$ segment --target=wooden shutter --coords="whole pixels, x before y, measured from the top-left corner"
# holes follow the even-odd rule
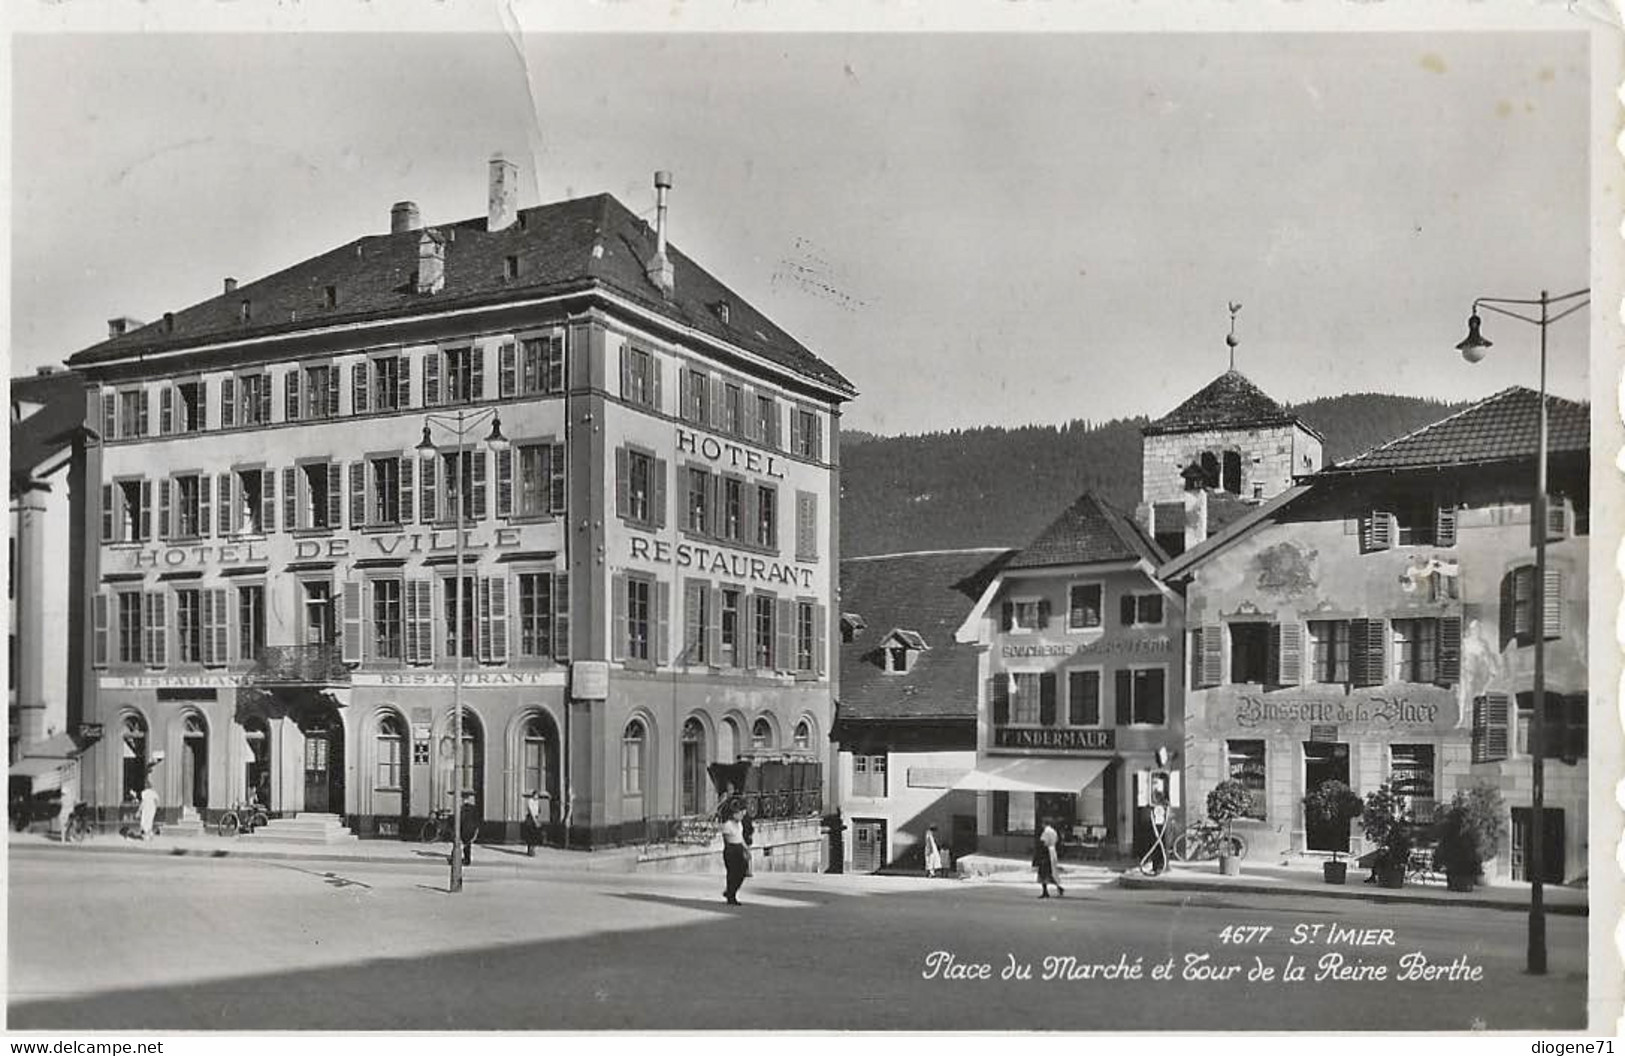
[[[1542,618],[1544,637],[1548,639],[1558,638],[1563,634],[1565,622],[1564,589],[1564,576],[1561,570],[1546,568],[1545,573],[1545,585]]]
[[[296,421],[300,416],[300,371],[297,366],[283,374],[283,378],[285,402],[285,421]]]
[[[570,610],[569,577],[567,572],[560,571],[553,574],[551,597],[553,608],[553,655],[556,660],[567,661],[570,655]]]
[[[120,520],[117,516],[117,508],[115,504],[115,488],[109,484],[104,484],[101,489],[101,533],[100,538],[102,542],[110,542],[115,540],[115,529]]]
[[[406,409],[411,405],[410,392],[411,366],[412,359],[407,355],[403,354],[398,357],[398,369],[396,399],[398,409]]]
[[[692,579],[684,579],[683,584],[683,630],[682,635],[683,649],[680,655],[685,664],[694,664],[703,651],[703,647],[706,642],[706,630],[703,620],[703,600],[709,590],[707,583]]]
[[[1133,703],[1133,672],[1127,669],[1119,669],[1114,672],[1114,698],[1115,726],[1129,726],[1134,724]]]
[[[1456,546],[1457,512],[1453,505],[1441,505],[1437,510],[1435,528],[1435,545],[1442,547]]]
[[[209,630],[209,634],[212,642],[213,664],[224,666],[228,661],[230,637],[230,620],[231,608],[228,601],[229,595],[227,588],[215,588],[206,593],[213,595],[214,620]]]
[[[108,663],[110,640],[109,613],[109,597],[104,593],[98,592],[92,597],[93,621],[93,635],[92,645],[94,666],[105,667]]]
[[[220,536],[225,537],[234,533],[237,529],[237,504],[234,500],[233,475],[229,472],[217,474],[216,499],[218,507],[218,518],[217,531]]]
[[[1000,630],[1007,633],[1013,629],[1014,621],[1014,602],[1006,601],[1001,604]]]
[[[716,431],[723,431],[725,426],[726,404],[726,383],[720,376],[716,376],[711,379],[711,388],[708,403],[709,408],[710,427]]]
[[[421,662],[419,650],[417,605],[420,582],[414,579],[406,579],[403,584],[403,624],[404,630],[402,646],[403,659],[409,664],[416,664]]]
[[[1037,630],[1044,631],[1048,629],[1051,615],[1051,605],[1048,598],[1041,598],[1037,604]]]
[[[652,482],[650,503],[654,527],[665,528],[667,521],[667,464],[665,460],[656,458],[653,462]]]
[[[483,383],[486,351],[483,346],[476,345],[468,351],[470,376],[469,383],[470,399],[474,401],[482,400],[484,395]]]
[[[1296,621],[1270,625],[1270,661],[1269,665],[1271,684],[1279,687],[1301,684],[1303,660],[1302,625]]]
[[[631,351],[629,346],[623,344],[620,350],[620,395],[623,400],[630,400],[631,392]]]
[[[1133,626],[1136,621],[1136,598],[1131,594],[1125,594],[1120,597],[1119,612],[1120,625],[1127,627]]]
[[[1198,684],[1204,687],[1218,686],[1222,681],[1223,655],[1223,631],[1220,623],[1202,624],[1199,633],[1199,648],[1192,651],[1199,652],[1200,662],[1200,676]]]
[[[482,445],[471,452],[473,508],[472,519],[476,521],[484,519],[487,514],[487,459],[488,453]]]
[[[683,368],[680,363],[678,372],[679,378],[679,418],[685,421],[696,421],[692,399],[692,393],[695,377],[691,371]]]
[[[167,435],[174,431],[174,394],[173,387],[166,384],[160,390],[160,401],[159,430],[161,435]]]
[[[330,362],[327,368],[326,379],[326,390],[325,416],[336,416],[340,414],[340,371],[336,364]]]
[[[495,663],[505,663],[508,658],[508,633],[507,580],[505,575],[486,577],[485,590],[488,627],[488,661]]]
[[[213,631],[216,616],[214,590],[198,590],[198,628],[199,654],[197,658],[204,666],[213,666],[217,663],[214,650],[215,642]]]
[[[1460,664],[1462,620],[1458,615],[1440,618],[1437,642],[1437,680],[1440,685],[1448,686],[1453,685],[1460,680]]]
[[[656,581],[651,590],[651,599],[656,611],[653,622],[655,643],[654,658],[657,664],[666,664],[670,656],[670,585],[663,581]]]
[[[222,428],[230,428],[236,425],[236,385],[234,377],[227,377],[221,380],[220,413],[220,424]]]
[[[146,593],[145,597],[146,607],[144,627],[144,659],[148,667],[163,667],[167,665],[167,647],[168,625],[166,614],[166,591],[159,590]]]
[[[815,673],[821,676],[825,675],[827,671],[828,614],[826,606],[819,604],[815,604],[813,621],[814,629],[814,653]]]
[[[774,667],[779,670],[793,670],[796,662],[796,607],[793,599],[783,598],[775,598],[775,644]]]
[[[1380,686],[1386,682],[1386,642],[1387,630],[1385,621],[1380,619],[1356,619],[1350,621],[1351,680],[1353,685],[1360,687]]]
[[[283,492],[283,528],[290,532],[302,527],[299,511],[299,491],[298,470],[294,467],[285,467],[282,474]]]
[[[721,616],[722,588],[707,586],[701,588],[707,591],[709,620],[703,630],[706,637],[706,657],[712,666],[722,666]],[[736,667],[738,659],[736,655],[735,662]]]
[[[1009,702],[1010,692],[1008,675],[1001,673],[988,678],[989,694],[992,706],[993,722],[995,726],[1007,725],[1009,721]]]
[[[149,424],[150,392],[142,388],[140,396],[139,407],[138,436],[146,436],[149,432]]]
[[[363,641],[363,627],[362,582],[351,580],[342,584],[342,624],[341,657],[345,664],[358,664],[362,661]]]
[[[1040,704],[1039,711],[1039,721],[1042,726],[1053,726],[1056,722],[1057,698],[1057,680],[1054,672],[1043,672],[1039,677]]]
[[[619,661],[626,661],[628,654],[629,633],[627,596],[628,588],[628,578],[623,574],[616,573],[612,577],[612,622],[611,631],[612,659]]]
[[[351,393],[352,397],[352,413],[357,414],[366,413],[369,409],[369,363],[364,360],[352,365]]]
[[[1362,529],[1362,546],[1366,552],[1388,550],[1392,544],[1393,517],[1387,511],[1373,510],[1367,516]]]
[[[547,512],[554,514],[561,514],[565,512],[567,504],[567,469],[565,457],[565,448],[563,444],[554,444],[545,449],[548,456],[546,484],[548,489],[548,501]]]
[[[349,480],[350,510],[349,527],[358,528],[366,524],[368,519],[367,515],[366,462],[357,460],[349,463]]]
[[[276,531],[276,474],[274,470],[266,469],[260,471],[261,491],[261,512],[262,532],[268,534]]]
[[[792,404],[789,411],[790,429],[790,451],[795,454],[801,454],[803,450],[802,443],[802,416],[799,409]]]
[[[416,458],[413,453],[399,457],[399,523],[404,525],[413,522],[415,514],[415,468]]]
[[[171,532],[171,482],[169,478],[165,477],[159,480],[159,493],[157,539],[169,539]]]
[[[504,342],[498,346],[498,395],[505,398],[513,395],[517,392],[516,349],[514,342]]]
[[[334,461],[328,464],[327,487],[327,520],[329,527],[336,529],[342,527],[343,519],[343,504],[342,463]]]
[[[117,411],[117,398],[115,393],[110,391],[104,391],[102,398],[103,410],[103,424],[102,431],[104,439],[110,440],[117,437],[118,418]]]
[[[436,351],[431,351],[424,357],[424,406],[437,406],[441,401],[440,391],[441,361],[440,354]]]
[[[1493,692],[1474,699],[1472,734],[1472,763],[1479,763],[1503,760],[1508,757],[1510,698],[1506,693]]]
[[[425,461],[420,466],[419,484],[420,488],[419,520],[424,523],[431,523],[438,518],[438,498],[437,481],[441,459],[437,458]]]
[[[513,501],[513,450],[509,448],[496,452],[496,496],[495,513],[497,517],[507,517],[512,515]]]
[[[651,387],[649,405],[653,410],[660,411],[663,407],[663,364],[659,356],[650,351],[649,356],[650,382]]]
[[[200,537],[209,535],[212,529],[211,514],[211,496],[212,484],[211,477],[205,473],[201,473],[196,476],[198,492],[198,533]]]
[[[629,455],[626,447],[618,447],[615,451],[615,510],[617,517],[624,519],[629,519]]]

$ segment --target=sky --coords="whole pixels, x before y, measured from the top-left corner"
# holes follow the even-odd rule
[[[1228,302],[1239,302],[1237,368],[1283,403],[1364,390],[1461,400],[1536,381],[1536,328],[1486,317],[1491,356],[1470,367],[1454,352],[1474,297],[1566,292],[1589,285],[1589,43],[1577,33],[981,33],[403,34],[294,33],[20,35],[12,38],[11,373],[26,373],[99,341],[114,315],[149,319],[218,294],[224,276],[247,282],[387,226],[393,201],[416,200],[428,224],[484,215],[487,158],[499,149],[520,166],[522,206],[609,191],[637,213],[653,217],[652,171],[670,169],[672,242],[855,383],[843,424],[884,434],[1164,414],[1227,367]],[[1553,391],[1585,397],[1588,326],[1577,318],[1550,329]]]

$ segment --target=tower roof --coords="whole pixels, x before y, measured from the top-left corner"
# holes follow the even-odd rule
[[[1296,424],[1317,437],[1319,433],[1260,389],[1240,372],[1232,368],[1215,379],[1168,414],[1142,429],[1145,436],[1216,429],[1250,428],[1261,426]]]

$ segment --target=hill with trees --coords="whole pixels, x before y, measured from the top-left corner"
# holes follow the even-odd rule
[[[1133,511],[1141,489],[1141,431],[1148,419],[1138,417],[1098,423],[1080,419],[1061,425],[995,426],[900,437],[842,433],[841,554],[847,557],[883,553],[982,546],[1020,546],[1029,541],[1084,490],[1093,489],[1122,510]],[[1344,459],[1437,420],[1465,406],[1420,398],[1374,394],[1354,394],[1308,401],[1291,409],[1324,436],[1327,463]]]

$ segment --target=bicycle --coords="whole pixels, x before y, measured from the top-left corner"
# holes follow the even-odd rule
[[[1202,820],[1186,830],[1172,843],[1171,854],[1175,861],[1188,862],[1211,860],[1220,856],[1226,841],[1222,826],[1207,820]],[[1248,850],[1247,842],[1242,836],[1232,833],[1228,837],[1230,857],[1245,858]]]
[[[67,821],[63,834],[64,842],[81,842],[89,837],[94,831],[94,826],[91,820],[89,803],[81,802],[76,804]]]
[[[453,812],[447,808],[440,808],[432,811],[420,830],[419,838],[422,843],[432,843],[449,841],[453,834]]]
[[[268,824],[270,820],[266,811],[256,801],[246,804],[237,804],[223,814],[217,823],[217,830],[220,836],[234,837],[241,832],[252,834],[255,830]]]

